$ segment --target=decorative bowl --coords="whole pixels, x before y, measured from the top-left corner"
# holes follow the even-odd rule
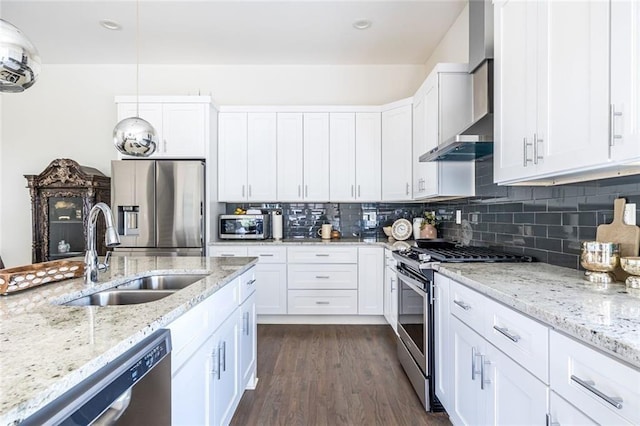
[[[584,274],[588,281],[596,283],[610,283],[616,281],[611,272],[615,269],[619,262],[620,256],[620,247],[619,243],[590,241],[583,241],[580,260],[583,267],[588,271]]]
[[[388,237],[392,237],[392,236],[391,232],[392,228],[391,226],[387,226],[383,227],[383,229],[384,234]]]
[[[620,264],[623,270],[630,274],[627,278],[625,282],[628,288],[640,289],[640,257],[622,257],[620,260]]]

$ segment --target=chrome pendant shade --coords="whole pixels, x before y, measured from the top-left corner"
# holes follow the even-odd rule
[[[139,14],[139,0],[136,0],[136,117],[132,117],[126,118],[117,123],[113,131],[113,141],[114,145],[119,152],[126,155],[138,157],[147,157],[153,154],[156,149],[157,136],[154,127],[147,121],[139,117]]]
[[[118,151],[125,155],[141,157],[145,157],[149,156],[155,152],[157,139],[155,130],[151,124],[145,120],[139,117],[130,117],[122,120],[115,126],[113,133],[113,142]]]
[[[0,18],[0,92],[16,93],[21,92],[30,87],[35,83],[40,73],[41,67],[41,60],[38,52],[36,48],[31,42],[17,27]]]

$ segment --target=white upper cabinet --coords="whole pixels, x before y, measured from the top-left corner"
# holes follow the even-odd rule
[[[459,131],[472,122],[472,80],[465,64],[438,64],[427,78],[414,97],[413,106],[413,199],[441,197],[473,196],[475,192],[475,162],[419,162],[419,157],[455,135]]]
[[[270,201],[276,199],[276,113],[260,113],[220,112],[219,117],[218,175],[219,189],[218,201]]]
[[[640,11],[640,1],[612,1],[610,5],[611,17],[611,79],[611,108],[610,112],[611,126],[610,142],[612,160],[616,162],[626,162],[640,159]]]
[[[606,176],[606,169],[623,157],[627,159],[640,153],[638,146],[627,145],[610,133],[610,119],[613,132],[623,129],[625,125],[615,106],[614,95],[618,86],[612,74],[611,107],[609,100],[609,58],[610,52],[621,81],[637,80],[637,63],[633,65],[629,62],[633,49],[629,31],[621,30],[624,35],[619,35],[616,23],[610,22],[610,10],[627,9],[621,14],[628,15],[637,5],[627,2],[585,1],[562,2],[529,0],[525,1],[503,0],[495,2],[495,135],[494,180],[499,183],[521,183],[525,182],[556,183],[593,178],[594,171],[599,170],[600,177]],[[622,83],[620,106],[628,103],[634,92]],[[624,53],[619,57],[613,53],[617,48],[614,43],[610,50],[609,28],[614,39],[619,36],[621,49]],[[633,18],[626,15],[622,20],[637,29],[637,14],[633,25],[629,24]],[[615,147],[615,141],[620,141],[618,153]]]
[[[297,113],[277,113],[277,201],[327,201],[329,197],[329,113]]]
[[[210,135],[210,97],[175,97],[151,96],[141,97],[141,103],[137,105],[135,97],[116,97],[118,121],[138,115],[150,123],[156,131],[157,141],[156,152],[149,158],[207,158]],[[125,155],[121,155],[120,158],[130,158]]]
[[[382,201],[403,201],[412,199],[411,185],[412,179],[412,104],[400,101],[398,106],[387,109],[382,112]]]
[[[380,201],[381,197],[381,130],[380,113],[330,113],[330,201]]]

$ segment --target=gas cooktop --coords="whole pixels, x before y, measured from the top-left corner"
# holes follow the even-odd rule
[[[411,259],[420,263],[427,262],[444,262],[448,263],[477,262],[530,262],[533,260],[529,257],[507,253],[484,247],[467,247],[451,244],[442,244],[437,247],[423,248],[414,247],[398,252],[400,256]]]

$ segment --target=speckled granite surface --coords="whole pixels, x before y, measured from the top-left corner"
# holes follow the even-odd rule
[[[467,263],[465,264],[443,264],[438,267],[441,273],[484,294],[550,325],[556,329],[597,347],[640,369],[640,290],[626,289],[624,283],[604,285],[592,284],[585,280],[583,272],[571,269],[540,263]]]
[[[81,278],[43,286],[21,293],[0,297],[0,424],[16,424],[90,375],[154,331],[163,327],[251,267],[257,262],[255,258],[145,257],[113,256],[109,270],[100,274],[99,283],[91,287],[84,286]],[[209,273],[207,278],[156,302],[136,305],[99,307],[67,307],[54,304],[117,285],[132,277],[151,273]]]

